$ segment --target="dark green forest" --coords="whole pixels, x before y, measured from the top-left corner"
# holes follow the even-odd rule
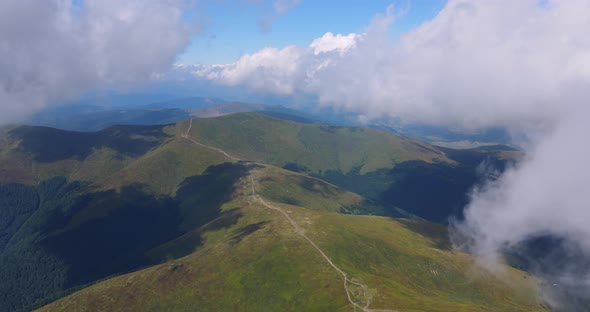
[[[182,222],[191,224],[194,229],[222,216],[220,206],[231,198],[236,180],[248,173],[248,165],[227,163],[210,167],[204,174],[187,178],[181,185],[175,196],[156,196],[143,190],[142,185],[128,185],[119,190],[96,191],[86,183],[68,181],[62,177],[56,177],[33,186],[14,184],[0,184],[0,292],[0,311],[27,310],[69,289],[73,289],[114,275],[128,272],[172,258],[183,256],[193,251],[200,243],[199,239],[193,239],[184,253],[159,254],[160,258],[148,256],[148,252],[158,246],[182,235],[190,229],[180,227]],[[222,219],[226,222],[217,222],[216,226],[227,226],[236,222],[239,215],[233,214]]]

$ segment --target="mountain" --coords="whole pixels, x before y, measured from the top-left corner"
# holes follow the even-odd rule
[[[240,158],[270,164],[316,177],[380,202],[390,214],[395,215],[398,208],[415,215],[436,222],[445,222],[450,215],[461,217],[462,207],[466,204],[468,191],[484,177],[478,168],[483,161],[496,170],[503,171],[506,165],[519,157],[520,152],[500,147],[479,148],[464,150],[456,150],[436,147],[422,142],[397,136],[387,132],[369,128],[332,126],[320,124],[305,124],[276,119],[261,114],[247,113],[207,119],[198,119],[192,124],[191,135],[199,141],[211,146],[222,149]]]
[[[483,269],[474,275],[474,257],[451,249],[444,227],[421,219],[442,220],[429,214],[449,216],[449,211],[432,206],[430,210],[408,209],[440,183],[464,180],[464,173],[475,176],[482,159],[493,165],[504,165],[518,152],[497,148],[459,151],[439,148],[373,129],[336,127],[298,123],[249,112],[216,118],[188,120],[168,125],[142,126],[116,126],[96,132],[75,132],[43,127],[20,126],[0,130],[0,280],[0,311],[35,308],[74,291],[81,290],[44,308],[48,310],[193,310],[197,301],[201,310],[232,310],[239,306],[252,310],[349,310],[355,305],[377,309],[449,311],[523,311],[542,310],[535,298],[536,279],[522,271],[506,268],[508,285]],[[369,183],[386,183],[381,192],[367,192]],[[387,196],[395,197],[401,205],[386,203]],[[397,219],[390,216],[409,216],[413,219]],[[429,172],[438,173],[433,183]],[[410,192],[423,186],[423,193]]]
[[[184,120],[190,117],[190,113],[186,110],[175,108],[168,108],[154,109],[114,109],[89,112],[72,115],[55,116],[35,119],[31,124],[57,128],[74,131],[99,131],[117,125],[158,125],[174,123],[180,120]]]
[[[169,124],[188,119],[191,115],[189,109],[201,108],[219,105],[226,102],[220,99],[204,97],[188,97],[177,99],[170,99],[170,95],[151,96],[144,94],[130,94],[128,95],[111,95],[105,98],[99,96],[86,98],[79,102],[67,103],[62,106],[39,113],[32,118],[29,123],[33,125],[53,127],[66,130],[81,131],[99,131],[115,125],[158,125]],[[168,99],[164,101],[152,102],[158,99]]]
[[[236,223],[223,228],[214,223],[191,234],[205,237],[202,247],[185,257],[101,282],[48,305],[39,311],[81,311],[89,309],[97,310],[146,311],[152,310],[189,311],[196,309],[200,311],[350,311],[354,309],[444,311],[538,311],[545,310],[535,300],[534,288],[538,281],[526,273],[507,268],[505,280],[500,280],[488,271],[474,272],[474,258],[451,250],[443,227],[417,221],[370,216],[342,215],[304,207],[267,201],[261,193],[259,198],[251,195],[252,184],[255,192],[277,184],[260,185],[258,181],[267,179],[266,173],[267,167],[253,167],[250,172],[252,180],[242,179],[236,188],[239,194],[225,208],[225,213],[243,215]],[[191,241],[191,235],[164,247],[168,250],[177,248]],[[326,196],[316,193],[316,197]]]
[[[173,123],[193,117],[216,117],[234,113],[247,112],[257,112],[277,118],[304,123],[318,123],[339,126],[367,126],[444,147],[464,149],[490,145],[505,144],[510,141],[508,131],[498,128],[488,129],[464,129],[416,124],[406,124],[394,118],[384,117],[374,120],[367,124],[360,122],[357,114],[337,111],[331,108],[321,107],[314,101],[305,101],[294,104],[292,100],[272,101],[263,103],[275,103],[271,105],[244,102],[228,101],[214,97],[185,96],[186,92],[181,92],[175,96],[165,93],[152,92],[150,93],[128,93],[106,92],[86,95],[79,100],[67,103],[39,113],[30,120],[28,124],[78,131],[97,131],[116,125],[152,125]]]
[[[270,106],[270,105],[236,102],[229,102],[213,106],[197,108],[190,110],[191,115],[195,117],[204,118],[217,117],[236,113],[255,112],[280,119],[294,121],[300,123],[323,123],[313,115],[279,105]]]
[[[193,117],[205,118],[243,112],[257,112],[282,119],[305,123],[320,123],[311,115],[281,106],[270,106],[262,104],[257,104],[238,102],[228,102],[218,99],[195,97],[190,97],[171,101],[154,103],[146,105],[124,105],[104,107],[88,104],[70,107],[72,104],[41,113],[35,116],[29,123],[33,125],[57,128],[65,130],[90,132],[103,130],[116,125],[162,125],[174,123]]]
[[[216,98],[204,97],[192,97],[188,97],[160,102],[152,103],[147,105],[143,105],[144,108],[154,108],[158,109],[167,108],[188,109],[192,109],[202,107],[209,107],[224,103],[227,101],[220,99]]]

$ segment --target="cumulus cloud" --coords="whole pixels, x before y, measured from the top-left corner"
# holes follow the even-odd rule
[[[300,63],[305,52],[299,48],[294,46],[290,46],[282,49],[270,48],[266,48],[254,54],[242,56],[236,63],[223,66],[212,67],[213,70],[209,72],[203,72],[207,78],[223,82],[225,84],[234,86],[247,82],[249,87],[255,90],[259,90],[270,91],[277,94],[292,94],[294,91],[293,83],[302,74],[301,69],[302,67]]]
[[[291,95],[306,87],[316,76],[317,72],[329,66],[336,60],[334,56],[341,56],[352,48],[356,46],[357,41],[362,40],[362,35],[352,33],[345,36],[340,34],[334,35],[329,32],[323,36],[314,40],[309,47],[288,46],[281,49],[269,47],[252,54],[245,54],[232,64],[202,65],[185,66],[182,70],[191,72],[194,76],[211,80],[229,86],[245,85],[254,91],[267,92],[280,95]]]
[[[188,30],[181,18],[180,0],[143,1],[139,0],[86,0],[80,5],[78,1],[60,0],[37,1],[27,0],[6,0],[0,2],[0,85],[0,123],[16,122],[43,108],[50,103],[71,97],[91,88],[111,83],[129,82],[147,79],[154,73],[168,70],[175,60],[177,54],[188,45]]]
[[[315,55],[332,51],[338,51],[342,55],[346,53],[350,49],[356,46],[356,42],[359,38],[358,34],[351,33],[351,34],[345,36],[340,34],[335,35],[330,32],[328,32],[321,37],[314,40],[310,45],[310,47],[313,51]]]
[[[450,1],[434,19],[403,35],[397,44],[392,44],[387,29],[394,27],[395,11],[391,7],[386,14],[376,16],[363,34],[335,35],[329,33],[317,39],[308,47],[288,47],[282,50],[268,48],[253,54],[244,56],[234,64],[227,65],[228,70],[239,64],[250,72],[253,67],[262,72],[275,66],[268,63],[258,63],[257,54],[266,55],[273,54],[274,62],[290,62],[294,55],[286,51],[297,51],[297,62],[279,74],[275,69],[267,71],[278,79],[275,84],[289,85],[291,92],[303,92],[317,95],[323,104],[374,115],[388,114],[408,119],[451,124],[463,124],[475,127],[502,126],[518,126],[547,127],[564,112],[568,111],[570,104],[561,100],[565,94],[582,92],[578,85],[590,79],[589,37],[584,32],[590,22],[584,14],[588,8],[587,1],[547,2],[540,6],[537,0],[527,0],[514,3],[478,1]],[[275,92],[277,88],[271,87],[264,91]],[[237,82],[220,79],[220,83]],[[340,52],[325,55],[336,50]]]
[[[435,18],[402,35],[394,44],[388,34],[389,27],[395,27],[396,12],[390,8],[385,14],[375,17],[363,34],[344,36],[327,34],[307,47],[289,47],[282,50],[268,49],[241,58],[234,64],[225,65],[208,78],[223,84],[242,84],[258,91],[285,94],[304,93],[317,96],[321,104],[359,113],[368,118],[391,116],[404,120],[465,127],[505,127],[525,135],[528,157],[497,180],[473,192],[471,201],[466,210],[466,221],[458,227],[473,239],[473,251],[496,259],[500,252],[538,235],[556,235],[572,242],[586,254],[590,254],[590,233],[587,223],[590,213],[589,149],[584,142],[590,134],[590,124],[586,119],[590,112],[590,37],[587,32],[590,27],[590,2],[581,0],[561,1],[483,1],[451,0]]]

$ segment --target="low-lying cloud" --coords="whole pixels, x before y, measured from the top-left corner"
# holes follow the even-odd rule
[[[51,103],[73,97],[90,89],[111,84],[140,81],[147,79],[156,72],[168,71],[178,55],[189,43],[189,30],[182,20],[181,0],[158,0],[154,1],[132,0],[87,0],[81,1],[59,0],[2,0],[0,7],[0,124],[20,121]]]
[[[283,94],[303,93],[316,96],[321,104],[361,114],[365,117],[395,116],[403,120],[464,127],[504,127],[524,135],[528,156],[518,166],[507,171],[502,177],[473,192],[471,202],[466,208],[466,220],[457,227],[473,239],[472,250],[493,260],[506,250],[536,236],[553,235],[565,238],[585,254],[590,254],[590,227],[586,224],[590,218],[590,164],[590,149],[585,142],[590,135],[589,107],[590,91],[590,2],[581,0],[561,1],[481,1],[451,0],[435,18],[404,34],[395,43],[389,38],[388,29],[395,26],[395,11],[390,8],[386,14],[376,16],[363,33],[346,35],[327,34],[307,47],[291,46],[281,49],[267,48],[251,55],[244,55],[236,63],[210,68],[202,67],[196,75],[225,85],[244,85],[256,91]],[[586,283],[590,280],[585,276],[578,277]]]

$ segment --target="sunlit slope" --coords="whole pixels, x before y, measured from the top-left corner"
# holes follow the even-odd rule
[[[32,183],[45,180],[54,176],[64,176],[70,180],[89,181],[97,181],[119,171],[131,162],[175,138],[175,126],[116,126],[97,132],[76,132],[44,127],[36,127],[23,126],[12,129],[6,129],[0,132],[0,155],[2,162],[0,169],[4,173],[0,179],[1,182],[15,182]],[[15,163],[24,165],[14,166]]]
[[[225,164],[228,160],[212,150],[192,144],[181,136],[175,125],[163,126],[120,126],[93,133],[74,132],[42,127],[21,127],[3,130],[0,135],[0,236],[0,311],[11,311],[26,307],[41,299],[57,295],[63,291],[109,276],[160,262],[159,256],[146,252],[216,218],[220,207],[232,191],[234,177],[239,174],[241,166]],[[196,240],[190,250],[176,251],[172,257],[191,253],[200,243]]]
[[[398,216],[399,209],[433,222],[446,223],[450,216],[461,217],[462,207],[466,206],[469,191],[484,178],[480,165],[484,163],[494,171],[501,171],[512,161],[517,151],[486,149],[460,150],[445,149],[370,128],[342,127],[299,123],[278,119],[255,113],[240,113],[215,118],[193,119],[189,135],[199,142],[221,149],[238,158],[272,164],[293,171],[305,173],[361,195],[378,203],[383,209],[375,214]],[[367,213],[367,209],[350,209],[348,213]],[[188,128],[188,122],[179,128]]]
[[[365,128],[328,126],[324,125],[295,123],[255,113],[240,113],[215,118],[195,119],[189,134],[199,142],[220,148],[231,154],[243,159],[272,164],[281,167],[297,167],[310,173],[319,174],[331,170],[346,173],[357,169],[361,174],[383,168],[390,168],[401,162],[415,160],[449,162],[445,154],[427,144],[407,139],[382,131]]]
[[[377,310],[408,311],[544,311],[536,300],[535,289],[536,279],[525,273],[507,267],[502,280],[474,265],[473,257],[451,250],[443,227],[425,222],[369,216],[343,215],[273,202],[257,191],[263,189],[264,180],[278,173],[271,168],[255,168],[238,182],[234,198],[222,207],[224,215],[240,215],[236,222],[225,227],[213,222],[201,227],[197,230],[203,241],[202,246],[190,255],[142,270],[110,279],[89,287],[44,307],[39,311],[233,311],[351,311],[355,309],[347,297],[342,275],[317,251],[322,250],[335,266],[346,273],[348,279],[366,287],[366,291],[349,283],[349,294],[355,304]],[[190,240],[190,233],[167,246],[171,251]],[[253,189],[259,197],[253,196]]]
[[[273,201],[283,203],[299,206],[303,206],[309,209],[322,211],[337,212],[344,208],[351,208],[355,206],[368,205],[372,204],[357,194],[344,190],[326,182],[303,174],[296,173],[275,167],[271,166],[267,166],[264,170],[264,176],[258,181],[259,191],[266,198]]]
[[[241,159],[267,163],[290,170],[308,174],[371,199],[383,207],[379,213],[376,209],[351,208],[344,213],[370,213],[396,216],[400,209],[428,220],[444,223],[449,215],[458,215],[465,202],[465,194],[478,180],[477,168],[482,161],[491,159],[493,164],[506,162],[504,155],[494,151],[460,151],[438,148],[381,131],[365,128],[339,127],[299,123],[278,119],[255,113],[241,113],[216,118],[193,119],[189,137],[212,148],[192,143],[183,137],[191,122],[187,120],[173,125],[157,126],[117,126],[97,132],[72,132],[43,127],[20,127],[0,132],[0,182],[34,184],[60,175],[71,181],[85,181],[103,189],[138,183],[155,193],[170,194],[175,192],[179,183],[186,178],[203,172],[208,166]],[[224,156],[215,149],[223,150],[235,158]]]
[[[147,184],[130,183],[112,178],[121,187],[108,189],[105,184],[96,186],[87,182],[69,181],[63,177],[56,177],[32,186],[17,184],[0,184],[0,278],[4,281],[0,285],[0,310],[10,311],[25,308],[74,288],[117,274],[124,273],[187,255],[202,247],[204,242],[204,234],[213,228],[217,230],[232,226],[245,215],[233,205],[228,211],[226,204],[241,196],[236,184],[253,164],[235,163],[212,164],[204,168],[202,155],[213,156],[204,148],[186,140],[186,144],[170,142],[138,159],[138,163],[126,169],[121,178],[137,181],[144,179]],[[322,181],[275,167],[268,167],[264,193],[281,194],[282,181],[293,191],[293,195],[314,210],[338,210],[364,202],[360,196],[337,188]],[[174,154],[181,153],[180,162],[163,161],[158,155],[163,151]],[[144,166],[159,168],[152,176],[143,176],[146,171],[140,169]],[[152,191],[167,188],[176,183],[175,189],[166,194]],[[131,170],[135,165],[138,171]]]
[[[162,194],[173,193],[177,187],[186,177],[203,173],[208,166],[220,164],[229,160],[214,151],[192,144],[181,136],[184,130],[175,125],[163,126],[117,126],[96,132],[82,132],[68,131],[44,127],[20,127],[0,131],[0,183],[15,183],[34,184],[57,176],[64,177],[70,181],[82,181],[91,183],[95,186],[104,189],[132,184],[140,184],[149,187],[151,191]]]
[[[445,217],[446,212],[431,204],[435,192],[450,194],[439,185],[452,185],[463,162],[476,167],[480,160],[471,153],[456,155],[450,150],[442,151],[431,146],[370,129],[330,127],[300,124],[255,114],[238,114],[212,119],[193,119],[188,138],[184,137],[191,121],[165,126],[118,126],[94,133],[71,132],[41,127],[23,127],[4,130],[0,136],[0,186],[2,207],[15,207],[14,202],[26,203],[21,210],[1,209],[8,222],[0,224],[0,307],[30,307],[61,293],[111,276],[157,265],[128,275],[133,281],[117,284],[123,277],[112,278],[68,297],[55,305],[81,300],[77,310],[172,310],[193,310],[196,301],[203,310],[233,310],[242,305],[249,310],[352,310],[353,304],[371,309],[463,311],[531,311],[537,307],[531,286],[535,281],[519,272],[508,270],[508,284],[488,274],[472,275],[471,257],[449,251],[444,229],[427,223],[412,223],[386,218],[340,215],[333,212],[383,214],[383,200],[368,200],[348,190],[385,185],[387,199],[398,200],[402,208],[417,206],[407,195],[432,199],[419,207]],[[348,292],[344,289],[342,276],[307,239],[311,239],[350,278]],[[333,176],[333,184],[302,174],[306,172],[322,178]],[[441,183],[423,183],[437,177]],[[163,261],[180,261],[182,265],[174,265]],[[252,181],[258,197],[252,197]],[[296,227],[284,216],[290,216],[296,223]],[[265,202],[284,210],[271,209]],[[258,161],[251,164],[240,159]]]

